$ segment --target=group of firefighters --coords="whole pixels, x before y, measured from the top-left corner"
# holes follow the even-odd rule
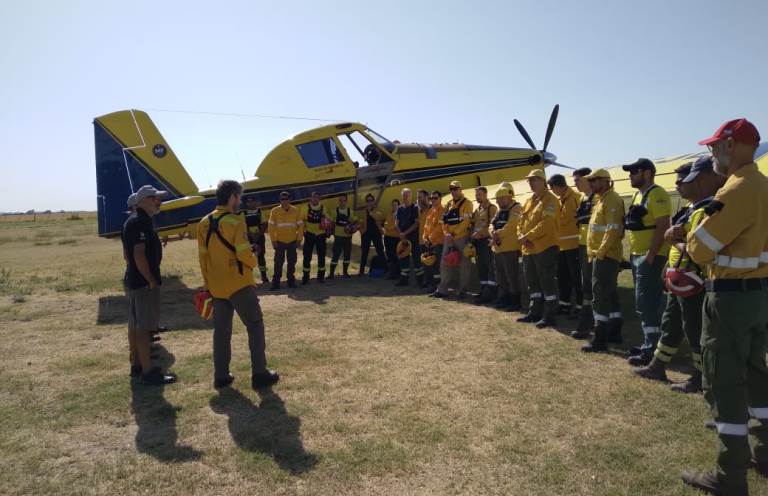
[[[511,183],[501,183],[492,204],[485,187],[475,188],[476,207],[464,196],[459,181],[449,183],[451,199],[443,207],[441,192],[403,190],[386,215],[376,208],[374,196],[367,196],[364,214],[358,217],[343,195],[329,212],[315,192],[301,209],[292,205],[286,191],[265,220],[256,202],[247,199],[245,215],[238,215],[243,187],[234,181],[222,181],[217,190],[218,207],[200,222],[197,235],[202,275],[212,300],[214,324],[214,386],[227,387],[235,379],[229,372],[233,312],[237,312],[247,327],[252,365],[252,385],[256,388],[275,384],[279,374],[266,369],[263,319],[252,275],[257,266],[263,282],[278,290],[286,260],[288,287],[295,287],[294,274],[298,248],[303,245],[302,284],[309,284],[312,258],[317,255],[317,282],[326,280],[326,241],[334,236],[328,279],[334,278],[341,258],[341,277],[349,277],[352,235],[360,230],[362,245],[359,275],[365,274],[371,244],[377,250],[370,269],[383,271],[400,286],[409,286],[411,276],[435,298],[446,298],[452,289],[458,298],[466,298],[476,272],[480,289],[473,302],[525,313],[516,320],[545,328],[555,326],[558,314],[578,319],[572,338],[590,340],[581,350],[592,353],[607,352],[609,343],[622,343],[622,316],[616,283],[624,260],[625,232],[634,284],[635,309],[641,320],[644,343],[630,351],[629,362],[640,377],[667,382],[665,369],[687,337],[695,374],[672,389],[690,393],[704,391],[719,438],[716,471],[707,473],[684,471],[684,482],[712,494],[748,494],[746,476],[749,465],[768,478],[768,179],[753,161],[760,138],[756,127],[744,118],[725,122],[712,137],[702,141],[712,153],[676,169],[676,188],[688,205],[672,215],[669,193],[655,183],[656,167],[648,158],[623,166],[636,192],[626,209],[606,169],[573,171],[576,192],[559,173],[548,178],[543,170],[533,170],[526,176],[532,194],[523,204],[517,203]],[[160,193],[147,185],[132,199],[135,212],[124,225],[132,372],[151,385],[174,381],[151,365],[142,335],[157,329],[159,268],[162,251],[149,219],[158,209]],[[275,251],[273,278],[268,278],[265,257],[266,233]],[[522,285],[527,288],[528,307],[522,308]],[[751,432],[757,440],[751,450],[748,437]]]

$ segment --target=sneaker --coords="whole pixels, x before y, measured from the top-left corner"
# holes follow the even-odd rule
[[[235,377],[230,373],[225,378],[215,379],[214,382],[214,388],[224,388],[230,386],[234,381]]]
[[[159,367],[153,367],[150,371],[141,375],[141,383],[145,385],[163,385],[175,383],[177,379],[174,375],[170,375],[163,373]]]
[[[264,372],[252,375],[252,388],[256,390],[274,385],[278,382],[280,377],[278,373],[270,370],[267,370]]]

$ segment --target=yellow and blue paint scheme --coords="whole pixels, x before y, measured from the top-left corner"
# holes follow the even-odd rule
[[[488,186],[525,177],[532,168],[543,168],[544,158],[541,151],[524,148],[482,146],[459,144],[424,144],[391,142],[360,123],[339,123],[318,127],[298,134],[282,142],[267,154],[257,169],[254,178],[244,181],[243,200],[254,196],[266,211],[278,203],[280,191],[290,191],[294,205],[306,202],[313,191],[317,191],[328,208],[334,208],[339,195],[348,195],[353,206],[360,211],[364,208],[366,195],[372,194],[381,208],[388,211],[390,202],[400,196],[402,188],[446,191],[451,180],[460,180],[465,187]],[[117,237],[127,216],[126,199],[142,185],[149,184],[172,194],[155,219],[158,231],[163,238],[193,236],[197,222],[215,208],[214,190],[199,190],[148,115],[140,110],[124,110],[98,117],[94,121],[99,236]],[[364,158],[364,163],[353,162],[352,147]],[[554,155],[547,153],[547,160],[555,160]]]

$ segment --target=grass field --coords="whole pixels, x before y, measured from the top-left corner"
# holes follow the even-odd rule
[[[194,242],[175,242],[166,247],[163,322],[172,329],[161,341],[160,357],[179,377],[179,383],[163,388],[134,387],[128,379],[125,302],[120,285],[123,264],[119,242],[96,238],[94,219],[19,221],[0,223],[0,450],[0,494],[127,494],[178,495],[367,494],[672,495],[697,494],[681,485],[679,475],[684,466],[711,467],[715,436],[701,426],[708,416],[701,395],[684,396],[634,377],[620,354],[585,357],[566,333],[514,324],[514,315],[453,301],[433,301],[413,289],[396,292],[390,281],[353,278],[271,294],[262,289],[270,366],[279,369],[283,379],[272,392],[259,394],[249,389],[247,346],[243,326],[235,322],[233,371],[237,378],[233,389],[218,393],[211,387],[211,327],[193,314],[192,296],[200,281]],[[752,494],[768,494],[768,484],[751,473]],[[628,274],[622,274],[624,302],[629,305]],[[630,321],[630,334],[637,343],[637,322]]]

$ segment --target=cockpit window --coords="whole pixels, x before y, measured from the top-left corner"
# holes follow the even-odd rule
[[[298,145],[296,145],[297,150],[308,168],[320,167],[342,162],[344,161],[343,155],[337,146],[334,140],[330,138],[327,138]]]
[[[371,137],[375,141],[389,151],[394,150],[394,145],[391,141],[369,128],[367,128],[366,131]]]

